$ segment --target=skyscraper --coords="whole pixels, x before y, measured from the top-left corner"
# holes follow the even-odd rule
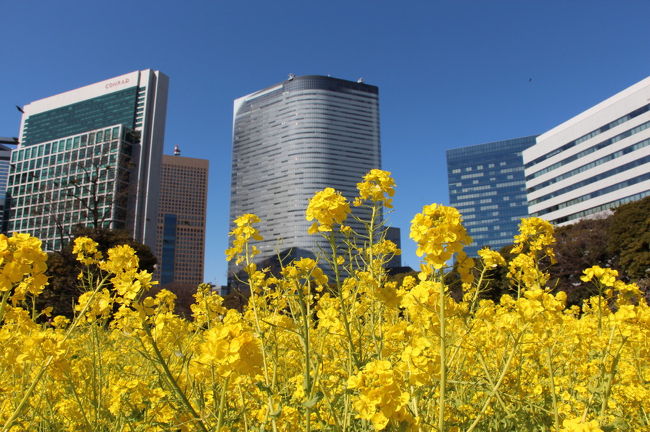
[[[6,233],[6,225],[7,219],[5,214],[6,192],[9,172],[11,151],[14,150],[17,143],[17,138],[10,138],[0,137],[0,233]]]
[[[264,240],[256,244],[261,253],[258,259],[263,260],[290,249],[292,257],[314,256],[329,247],[320,236],[306,233],[310,224],[305,219],[305,209],[314,192],[332,186],[350,199],[356,195],[356,185],[368,170],[380,167],[378,88],[360,81],[354,82],[323,76],[291,76],[285,81],[235,100],[234,107],[232,177],[230,212],[231,221],[244,213],[255,213],[263,220],[259,227]],[[231,262],[230,272],[236,270]],[[357,207],[357,215],[364,215]]]
[[[176,146],[174,156],[163,155],[162,165],[160,208],[158,218],[157,244],[155,251],[158,262],[155,275],[162,285],[173,283],[180,288],[194,288],[203,281],[208,176],[208,160],[180,156],[180,152]]]
[[[559,125],[538,137],[537,144],[523,152],[529,212],[556,224],[564,224],[606,211],[628,202],[650,195],[650,76]]]
[[[168,77],[157,71],[143,69],[33,102],[24,106],[20,130],[20,143],[12,155],[8,189],[10,200],[9,231],[27,232],[42,238],[47,249],[59,249],[62,240],[68,236],[72,227],[78,224],[127,229],[135,239],[154,249],[158,211],[159,184],[167,101]]]
[[[513,236],[517,233],[520,219],[528,215],[527,208],[522,151],[535,144],[535,136],[519,138],[447,150],[447,162],[450,205],[457,208],[463,216],[464,224],[473,240],[472,244],[465,250],[468,255],[476,256],[478,250],[487,245],[496,250],[513,242]]]

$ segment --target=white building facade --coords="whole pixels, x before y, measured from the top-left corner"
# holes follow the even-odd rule
[[[59,249],[74,226],[95,224],[106,228],[127,229],[136,240],[154,248],[156,244],[156,229],[158,214],[161,163],[163,148],[168,88],[168,77],[158,71],[148,69],[133,72],[29,103],[23,107],[18,147],[12,152],[8,189],[10,211],[8,231],[27,232],[43,239],[46,249]]]
[[[650,195],[650,76],[541,135],[537,137],[536,144],[523,151],[528,209],[530,216],[537,216],[559,225],[572,223],[582,218],[593,216],[628,202],[634,201]]]

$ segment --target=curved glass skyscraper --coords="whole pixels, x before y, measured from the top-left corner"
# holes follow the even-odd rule
[[[291,257],[313,256],[319,254],[319,248],[327,248],[320,236],[307,234],[310,223],[305,220],[305,210],[309,200],[315,192],[326,187],[334,187],[351,200],[356,194],[356,185],[368,170],[380,167],[378,88],[368,84],[321,76],[291,76],[286,81],[235,100],[234,109],[232,177],[230,215],[231,220],[244,213],[255,213],[262,219],[261,232],[264,240],[256,244],[261,251],[259,261],[270,258],[291,249]],[[231,266],[229,272],[237,270]]]

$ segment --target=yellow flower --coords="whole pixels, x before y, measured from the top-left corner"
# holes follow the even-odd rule
[[[385,207],[392,208],[392,197],[394,194],[395,183],[390,172],[377,169],[373,169],[364,176],[363,182],[357,184],[357,188],[359,191],[359,197],[355,199],[354,204],[356,206],[360,206],[363,200],[382,202]]]
[[[423,211],[415,216],[411,222],[410,236],[418,245],[416,252],[418,256],[425,255],[425,261],[437,269],[442,268],[448,260],[452,258],[453,254],[461,251],[463,246],[471,243],[471,238],[461,224],[462,218],[459,212],[455,208],[434,204],[423,206]]]
[[[79,237],[74,240],[74,244],[72,253],[77,256],[77,260],[83,264],[88,265],[96,264],[101,258],[101,254],[97,249],[98,243],[88,237]]]
[[[128,245],[119,245],[108,250],[108,259],[99,263],[101,269],[114,274],[118,274],[137,270],[139,264],[139,260],[133,248]]]
[[[239,264],[244,260],[245,249],[251,240],[261,241],[263,238],[253,224],[260,222],[260,218],[254,214],[245,214],[234,220],[236,227],[228,235],[234,237],[232,247],[225,250],[225,252],[227,261],[230,261],[237,256],[236,263]],[[256,255],[260,252],[254,245],[249,252],[252,257]]]
[[[584,275],[580,277],[583,282],[587,282],[592,280],[595,277],[602,285],[610,287],[614,287],[616,280],[618,276],[618,271],[611,269],[607,268],[603,268],[599,266],[594,266],[583,270]]]
[[[334,224],[342,224],[350,212],[350,208],[346,198],[332,188],[327,188],[316,193],[310,200],[306,212],[306,221],[316,220],[308,230],[308,234],[314,234],[318,232],[331,232]]]
[[[602,432],[602,430],[599,426],[598,421],[594,420],[586,422],[579,418],[577,418],[564,420],[562,429],[560,429],[560,432]]]
[[[538,289],[542,288],[548,281],[549,277],[548,273],[543,272],[537,267],[535,259],[533,256],[525,254],[519,254],[509,262],[509,270],[507,277],[519,282],[529,289],[537,288]]]
[[[358,395],[352,405],[357,411],[357,417],[371,422],[375,430],[384,430],[391,420],[398,424],[402,422],[409,423],[413,421],[407,407],[410,397],[409,393],[401,391],[399,384],[404,382],[396,371],[392,369],[390,362],[385,360],[376,360],[370,362],[356,375],[350,377],[348,381],[348,389],[356,390]]]
[[[215,366],[218,374],[223,377],[227,377],[233,374],[253,376],[261,371],[262,361],[262,356],[259,345],[259,341],[251,330],[247,329],[240,314],[233,310],[229,310],[222,325],[216,326],[205,332],[205,342],[200,345],[201,354],[199,359],[199,363]]]
[[[514,239],[515,246],[510,252],[514,254],[525,252],[531,255],[535,255],[539,252],[543,251],[550,257],[552,262],[556,259],[551,245],[555,243],[554,232],[554,228],[549,222],[537,217],[522,218],[519,229],[520,234],[516,235]]]
[[[494,268],[498,266],[505,266],[506,264],[505,259],[501,256],[499,252],[490,249],[486,247],[478,251],[478,254],[483,261],[485,268]]]

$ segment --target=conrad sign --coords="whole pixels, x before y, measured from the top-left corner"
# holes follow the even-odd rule
[[[109,89],[115,87],[127,84],[131,81],[130,80],[129,78],[122,78],[124,79],[120,79],[112,81],[111,81],[105,84],[105,89]]]

